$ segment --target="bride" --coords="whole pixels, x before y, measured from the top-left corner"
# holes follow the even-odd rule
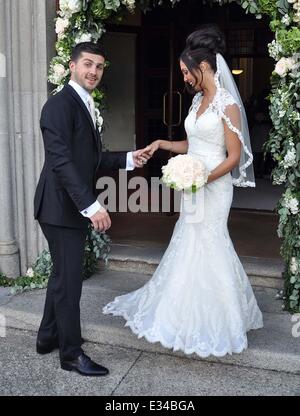
[[[164,347],[182,351],[187,354],[195,353],[202,357],[239,353],[247,347],[247,331],[263,327],[262,317],[247,276],[234,249],[228,233],[227,222],[233,195],[233,185],[255,187],[252,163],[252,157],[247,121],[243,105],[230,71],[222,55],[225,48],[224,36],[216,26],[203,26],[187,38],[186,47],[180,58],[180,66],[187,89],[195,94],[190,111],[185,121],[187,140],[172,142],[158,139],[148,146],[147,151],[151,156],[158,149],[170,150],[175,153],[186,153],[203,161],[210,173],[201,195],[197,197],[197,203],[201,203],[204,211],[202,216],[191,221],[183,210],[176,224],[168,247],[157,269],[151,279],[141,288],[131,293],[117,297],[102,309],[105,314],[111,314],[124,317],[132,331],[140,337],[144,337],[150,342],[160,342]]]

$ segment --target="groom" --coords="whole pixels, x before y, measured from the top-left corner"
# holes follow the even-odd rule
[[[109,215],[96,199],[95,193],[98,168],[118,169],[123,168],[130,169],[143,166],[149,157],[142,150],[117,155],[102,151],[101,138],[95,118],[95,107],[91,94],[101,80],[105,64],[105,56],[99,45],[89,42],[77,44],[72,53],[70,64],[71,80],[61,91],[48,99],[42,110],[40,123],[45,149],[45,160],[34,198],[34,213],[48,242],[53,265],[53,269],[48,285],[43,317],[38,333],[36,346],[38,354],[47,354],[59,347],[60,353],[61,369],[74,371],[86,376],[103,376],[109,373],[106,368],[92,361],[83,351],[81,347],[82,343],[80,321],[80,303],[85,241],[90,221],[95,229],[103,233],[112,225]]]

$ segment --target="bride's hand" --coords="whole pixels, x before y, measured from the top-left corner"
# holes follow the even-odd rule
[[[145,152],[149,154],[152,157],[155,152],[160,148],[160,140],[157,140],[153,142],[145,148]]]

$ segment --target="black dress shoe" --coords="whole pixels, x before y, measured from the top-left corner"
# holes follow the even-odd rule
[[[53,341],[46,343],[41,341],[37,339],[36,344],[36,350],[38,354],[42,354],[42,355],[50,353],[54,350],[59,348],[59,344],[58,339],[56,339]],[[82,337],[81,339],[81,344],[79,345],[82,345],[85,341]]]
[[[109,370],[102,366],[92,361],[88,356],[83,353],[80,356],[73,360],[62,360],[61,363],[61,368],[64,370],[71,371],[75,371],[82,375],[87,376],[104,376],[108,374]]]

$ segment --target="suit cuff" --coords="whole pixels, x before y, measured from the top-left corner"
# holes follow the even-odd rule
[[[85,217],[91,218],[101,207],[101,206],[97,199],[94,203],[85,209],[79,212],[84,216]]]
[[[133,154],[132,152],[128,152],[126,158],[126,170],[130,171],[131,170],[135,169],[135,167],[133,159]]]

